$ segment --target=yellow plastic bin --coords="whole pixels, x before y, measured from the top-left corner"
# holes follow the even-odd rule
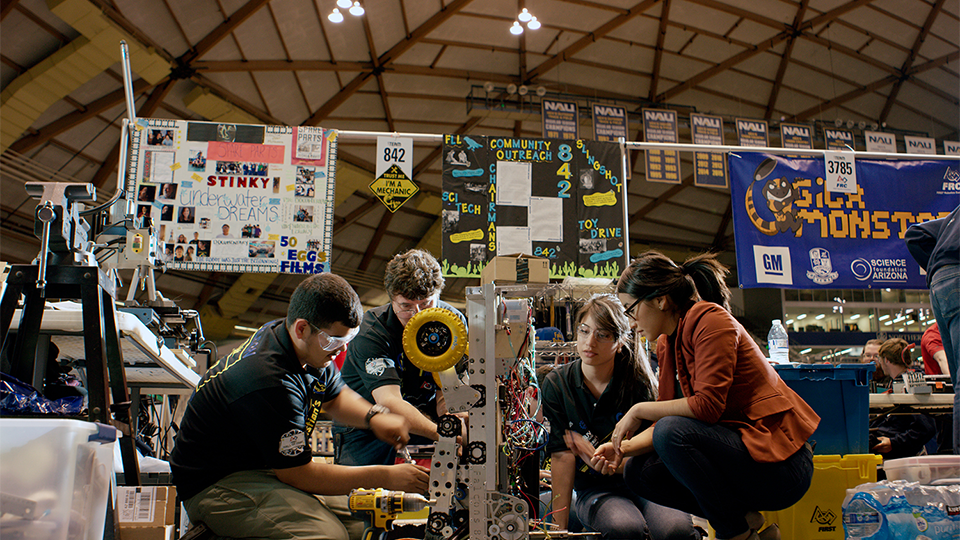
[[[782,511],[763,512],[767,524],[776,523],[780,526],[781,538],[795,540],[845,540],[841,506],[847,489],[869,482],[875,482],[877,478],[877,468],[883,460],[879,455],[865,454],[841,455],[820,455],[812,457],[815,468],[810,488],[805,496],[798,503]]]

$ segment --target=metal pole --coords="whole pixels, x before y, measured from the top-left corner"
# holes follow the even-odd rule
[[[722,152],[755,152],[792,155],[811,155],[821,157],[830,150],[818,149],[807,149],[735,146],[727,145],[700,145],[684,143],[660,143],[627,141],[625,145],[629,148],[686,151],[695,152],[699,151]],[[933,154],[910,154],[875,152],[862,152],[852,151],[856,159],[866,159],[875,158],[882,159],[923,160],[960,159],[960,156]]]

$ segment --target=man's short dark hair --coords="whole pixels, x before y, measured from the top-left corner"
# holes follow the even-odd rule
[[[362,317],[362,306],[358,295],[346,280],[336,274],[328,273],[311,275],[297,287],[290,299],[286,322],[287,326],[292,326],[297,319],[304,319],[318,328],[328,328],[334,323],[338,322],[349,328],[359,327]]]
[[[418,301],[433,296],[441,291],[445,282],[439,264],[432,254],[422,249],[411,249],[394,257],[387,265],[384,280],[385,289],[392,300],[396,295],[400,295],[410,300]]]

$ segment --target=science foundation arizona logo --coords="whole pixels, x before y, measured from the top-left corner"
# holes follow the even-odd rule
[[[838,278],[839,274],[832,271],[832,264],[829,251],[823,248],[814,248],[809,251],[811,265],[813,270],[806,273],[807,277],[819,285],[828,285]]]

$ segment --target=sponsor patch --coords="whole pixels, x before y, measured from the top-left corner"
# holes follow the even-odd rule
[[[282,455],[288,457],[296,456],[302,453],[306,447],[306,438],[303,430],[297,429],[293,429],[284,434],[280,439],[279,450]]]
[[[373,375],[379,376],[382,375],[387,366],[386,359],[380,358],[371,358],[366,361],[365,368],[367,373]]]

